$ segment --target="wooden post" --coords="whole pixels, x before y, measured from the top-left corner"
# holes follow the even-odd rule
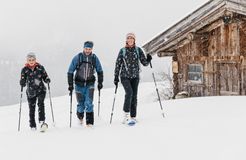
[[[173,88],[174,98],[178,92],[179,94],[179,84],[178,73],[176,72],[174,73],[173,74],[173,84],[174,84]],[[172,60],[178,62],[178,59],[176,53],[172,58]]]

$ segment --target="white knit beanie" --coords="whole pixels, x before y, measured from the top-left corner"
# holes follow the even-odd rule
[[[135,39],[136,39],[136,37],[134,33],[131,32],[127,34],[126,37],[126,38],[131,37]]]

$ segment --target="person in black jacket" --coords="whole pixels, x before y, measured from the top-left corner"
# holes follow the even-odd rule
[[[118,87],[119,77],[120,75],[121,82],[124,88],[125,92],[125,98],[123,110],[124,112],[124,118],[123,123],[125,123],[136,122],[137,108],[137,97],[139,80],[140,64],[140,63],[145,66],[148,66],[152,59],[151,55],[148,54],[146,58],[141,48],[137,47],[135,44],[136,37],[134,33],[128,33],[126,37],[126,46],[120,50],[116,61],[115,70],[114,76],[115,76],[114,80],[114,84]]]
[[[37,128],[35,120],[35,115],[36,101],[38,105],[39,124],[40,122],[41,124],[41,128],[43,124],[44,124],[48,125],[45,123],[45,109],[44,102],[46,94],[46,88],[43,82],[48,83],[50,83],[50,79],[47,74],[44,67],[38,63],[36,61],[36,57],[34,53],[29,53],[27,56],[27,62],[21,72],[20,86],[24,88],[27,84],[27,91],[26,89],[27,98],[29,106],[29,120],[30,126],[32,130],[36,130]]]

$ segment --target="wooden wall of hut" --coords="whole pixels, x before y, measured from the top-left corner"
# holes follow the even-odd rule
[[[246,95],[246,18],[242,16],[234,15],[229,21],[224,21],[223,17],[199,30],[195,33],[192,33],[193,35],[192,39],[187,39],[182,41],[175,52],[177,57],[179,69],[178,75],[175,75],[174,84],[179,85],[174,92],[176,93],[180,91],[188,91],[191,96],[204,96],[227,95]],[[190,81],[188,76],[189,64],[198,64],[202,65],[203,71],[202,70],[203,75],[202,82],[198,82]]]

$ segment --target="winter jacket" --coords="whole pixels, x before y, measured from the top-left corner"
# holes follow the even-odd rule
[[[102,83],[103,81],[103,72],[101,64],[98,58],[95,54],[86,55],[83,53],[79,53],[73,58],[71,63],[69,67],[68,74],[68,83],[69,85],[73,85],[73,81],[75,81],[75,84],[81,86],[85,86],[92,85],[94,84],[96,79],[94,75],[96,70],[97,74],[98,80],[98,83]],[[76,70],[75,77],[73,79],[75,70]]]
[[[123,55],[123,50],[124,48],[122,48],[119,53],[116,61],[115,70],[115,77],[117,77],[120,75],[121,78],[131,78],[129,79],[135,78],[139,78],[140,66],[139,62],[143,63],[142,64],[142,65],[147,66],[149,63],[146,58],[141,48],[137,47],[133,46],[135,47],[127,47],[124,49],[126,49],[125,55]],[[136,49],[138,49],[139,56],[137,53]]]
[[[19,81],[23,81],[26,82],[27,86],[27,94],[28,98],[31,98],[46,92],[46,88],[43,82],[43,81],[46,82],[49,78],[46,72],[44,67],[38,63],[36,63],[34,67],[30,67],[27,63],[23,69],[22,68],[21,75],[21,80]]]

